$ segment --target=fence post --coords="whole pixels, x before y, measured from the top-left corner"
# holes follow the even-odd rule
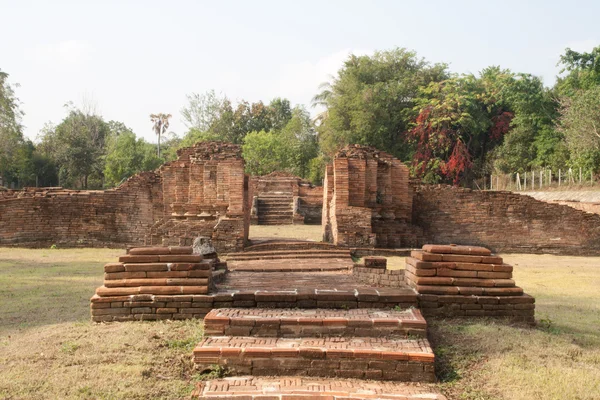
[[[558,185],[560,188],[561,184],[561,169],[559,169],[558,174]]]
[[[526,191],[527,187],[527,173],[525,170],[524,175],[524,188]]]

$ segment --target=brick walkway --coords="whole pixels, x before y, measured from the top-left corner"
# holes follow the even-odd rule
[[[425,400],[445,400],[444,396],[434,393],[425,386],[395,382],[376,382],[348,379],[343,380],[302,377],[234,377],[204,382],[200,382],[192,397],[196,398],[209,399],[242,398],[248,400],[268,399],[272,400],[279,399],[293,399],[302,400],[313,399],[317,396],[324,399],[334,400],[341,399],[354,399],[359,400],[366,399]],[[294,397],[282,397],[288,395],[294,395]]]
[[[288,259],[290,260],[274,259],[246,260],[238,261],[228,261],[228,270],[235,271],[264,272],[309,272],[332,271],[349,271],[353,265],[352,259],[349,257],[344,258],[326,258],[322,259],[316,258]]]

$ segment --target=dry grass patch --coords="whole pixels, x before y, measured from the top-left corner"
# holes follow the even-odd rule
[[[430,320],[430,334],[438,359],[438,374],[443,381],[440,385],[450,398],[461,399],[561,399],[600,399],[600,289],[600,257],[561,257],[546,255],[503,255],[506,262],[515,266],[516,283],[536,298],[536,311],[537,327],[514,325],[507,322],[488,320]]]
[[[0,398],[5,399],[175,399],[186,398],[192,390],[193,382],[201,378],[193,369],[190,352],[202,335],[202,321],[146,322],[95,324],[89,322],[89,298],[102,282],[102,265],[115,259],[123,250],[105,249],[43,250],[0,249]],[[516,282],[536,298],[538,326],[532,327],[491,320],[429,320],[430,336],[437,355],[439,386],[451,399],[503,399],[507,400],[536,399],[600,399],[600,258],[526,255],[504,255],[506,262],[514,265]],[[402,268],[404,257],[389,257],[389,268]]]
[[[103,264],[114,260],[123,250],[103,249],[41,250],[0,249],[0,399],[45,399],[49,398],[72,399],[177,399],[187,396],[192,391],[192,382],[198,379],[192,370],[191,351],[202,335],[202,321],[187,321],[143,323],[92,324],[89,319],[89,299],[103,279]]]

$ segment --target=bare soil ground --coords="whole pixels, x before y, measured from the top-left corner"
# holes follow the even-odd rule
[[[31,250],[0,248],[0,399],[180,399],[189,395],[196,380],[206,378],[192,369],[191,351],[202,335],[202,321],[150,322],[94,324],[89,321],[89,298],[102,282],[102,266],[124,251],[113,249]],[[429,320],[431,340],[438,358],[439,388],[451,399],[600,399],[600,258],[518,254],[504,256],[506,261],[514,265],[516,283],[536,298],[537,327],[515,325],[506,321],[474,319]],[[308,233],[301,227],[283,228],[287,236],[305,237]],[[397,257],[390,259],[390,266],[401,269],[404,259]]]

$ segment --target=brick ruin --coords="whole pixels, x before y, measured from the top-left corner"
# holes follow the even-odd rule
[[[349,145],[337,153],[332,163],[326,167],[323,194],[323,206],[322,221],[324,241],[332,242],[337,245],[355,247],[389,247],[396,248],[417,246],[420,229],[411,224],[413,203],[412,190],[409,185],[409,169],[397,159],[372,147],[356,145]]]
[[[117,247],[147,245],[190,245],[197,236],[209,237],[219,252],[239,251],[243,248],[248,237],[250,206],[248,196],[248,177],[244,175],[244,165],[240,146],[221,142],[204,142],[178,151],[178,159],[164,165],[156,171],[137,174],[115,189],[100,191],[68,190],[61,188],[28,188],[24,190],[0,192],[0,246],[46,247],[54,244],[66,247]]]
[[[163,165],[159,170],[162,180],[163,204],[163,215],[150,229],[146,244],[153,245],[170,245],[191,246],[196,236],[212,237],[212,242],[219,252],[237,251],[243,248],[248,238],[250,205],[248,195],[248,178],[244,173],[244,162],[241,156],[241,146],[219,142],[205,142],[178,151],[178,159]]]
[[[356,249],[374,248],[414,248],[426,243],[454,243],[486,246],[496,252],[518,252],[593,255],[600,254],[600,215],[583,212],[567,206],[539,201],[525,195],[499,191],[476,191],[443,185],[409,185],[408,168],[390,155],[368,147],[352,145],[342,150],[327,167],[323,189],[282,172],[250,179],[245,175],[240,146],[219,142],[205,142],[179,151],[177,160],[166,164],[156,171],[137,174],[115,189],[101,191],[69,190],[61,188],[33,188],[0,191],[0,246],[48,247],[54,244],[60,247],[120,247],[146,245],[189,246],[197,236],[210,237],[219,253],[240,251],[246,246],[251,219],[257,220],[257,201],[264,196],[285,194],[284,217],[288,223],[313,223],[321,212],[324,241]],[[273,205],[270,210],[277,210],[281,205]]]
[[[253,203],[251,215],[251,223],[263,225],[294,224],[320,224],[322,207],[322,187],[315,186],[306,180],[285,172],[275,172],[262,176],[252,177],[250,187]]]

